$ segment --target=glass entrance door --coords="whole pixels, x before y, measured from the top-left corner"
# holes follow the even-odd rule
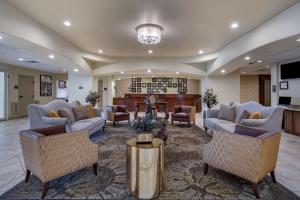
[[[5,120],[6,116],[6,72],[0,70],[0,121],[3,120]]]

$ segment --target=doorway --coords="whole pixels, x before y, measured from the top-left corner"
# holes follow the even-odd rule
[[[259,103],[265,106],[270,106],[271,104],[271,76],[269,75],[259,75]]]
[[[18,113],[19,117],[24,117],[28,115],[27,112],[27,106],[34,103],[34,77],[29,76],[19,75],[19,100],[19,111]]]
[[[7,92],[6,87],[6,71],[2,70],[0,70],[0,121],[5,120],[6,118],[6,96]]]

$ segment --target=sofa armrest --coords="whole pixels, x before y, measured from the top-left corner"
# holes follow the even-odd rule
[[[206,111],[207,113],[206,119],[207,118],[218,118],[219,113],[219,109],[211,109]]]
[[[41,180],[45,182],[49,181],[67,174],[89,166],[93,164],[98,162],[98,146],[90,141],[87,131],[80,131],[82,132],[66,133],[38,138],[39,147],[39,151],[41,159],[41,167],[42,171]],[[50,167],[55,166],[57,167]]]
[[[212,166],[217,168],[239,176],[253,182],[257,182],[257,176],[260,164],[260,159],[262,148],[262,139],[247,136],[230,133],[222,132],[214,132],[212,141],[204,146],[203,157],[204,162]]]

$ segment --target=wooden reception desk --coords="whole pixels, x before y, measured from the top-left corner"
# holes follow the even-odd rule
[[[283,124],[285,131],[285,132],[299,136],[300,136],[300,106],[284,105],[279,106],[283,108],[284,108]]]
[[[173,107],[179,105],[184,105],[195,106],[196,108],[196,112],[201,112],[202,110],[201,95],[197,94],[153,94],[159,102],[165,102],[169,103],[167,108],[169,112],[173,111]],[[144,102],[145,97],[150,95],[152,94],[125,94],[125,98],[113,98],[113,104],[116,105],[126,105],[128,109],[128,111],[135,111],[137,102]],[[142,107],[140,110],[143,111],[146,109]]]

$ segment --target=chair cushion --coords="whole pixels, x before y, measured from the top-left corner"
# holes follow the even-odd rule
[[[178,112],[180,113],[173,113],[172,116],[176,118],[183,118],[187,119],[188,118],[188,114],[183,112]]]
[[[58,112],[60,116],[60,117],[69,119],[72,123],[75,122],[75,117],[73,111],[68,110],[70,109],[65,108],[61,108],[61,110],[60,108]]]
[[[84,119],[88,119],[89,117],[89,110],[88,112],[89,108],[88,109],[89,105],[84,105],[82,106],[78,106],[73,108],[74,113],[75,115],[76,121],[82,120]]]
[[[58,134],[66,133],[65,125],[63,124],[61,125],[51,126],[43,128],[32,129],[32,131],[39,133],[45,136],[57,135]]]
[[[239,134],[253,137],[257,137],[264,134],[268,132],[267,130],[259,129],[246,126],[236,125],[235,129],[235,133]]]
[[[124,117],[130,116],[129,115],[129,113],[123,112],[116,112],[115,115],[117,118]]]
[[[100,117],[95,117],[93,118],[85,119],[77,121],[71,125],[71,130],[74,131],[91,130],[98,126],[99,126],[105,123],[105,119]]]
[[[174,109],[174,113],[178,113],[181,112],[181,107],[179,106],[175,106]]]
[[[126,107],[127,106],[121,105],[118,106],[118,111],[116,112],[121,112],[126,113],[127,112]]]
[[[216,130],[222,131],[231,132],[233,133],[235,129],[235,126],[236,124],[232,122],[216,118],[209,118],[205,119],[205,126],[209,128],[212,128]]]
[[[221,119],[233,122],[235,118],[235,107],[233,107],[225,105],[222,104],[220,108],[219,115],[218,113],[218,118]]]
[[[53,110],[49,110],[51,111],[48,111],[48,117],[56,118],[60,118],[60,117],[57,111]]]
[[[192,107],[188,106],[182,106],[181,108],[181,112],[185,113],[189,113],[187,114],[191,113]]]

